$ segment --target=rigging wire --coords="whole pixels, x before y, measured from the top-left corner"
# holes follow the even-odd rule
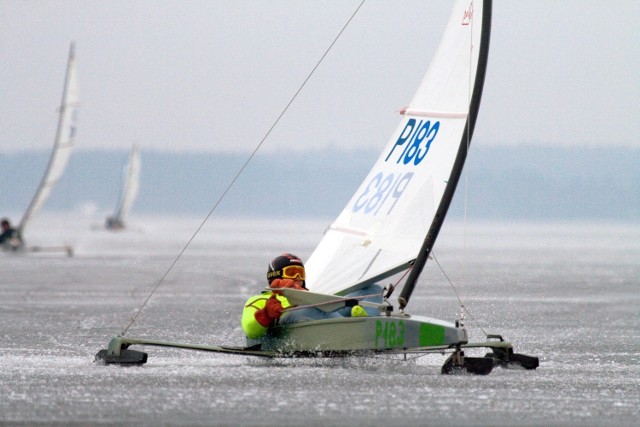
[[[464,214],[463,237],[463,254],[462,285],[464,288],[465,282],[465,270],[467,257],[468,253],[467,240],[468,214],[468,200],[469,172],[467,167],[463,170],[465,182],[464,201]],[[473,37],[474,33],[473,28],[475,24],[475,19],[471,19],[471,23],[469,59],[469,66],[471,71],[473,64],[473,49],[475,48],[480,49],[480,46],[475,46]],[[488,335],[481,323],[474,317],[461,299],[460,300],[461,310],[463,310],[476,324],[485,336]],[[468,95],[469,103],[470,104],[472,96],[472,90],[473,84],[471,80],[471,73],[469,73]],[[466,143],[467,157],[469,154],[470,145],[471,139],[471,132],[467,132],[467,139]],[[447,281],[451,282],[447,277]]]
[[[292,104],[302,90],[338,40],[365,2],[365,0],[362,0],[350,17],[329,46],[325,51],[311,71],[283,109],[279,115],[233,178],[206,216],[163,275],[159,280],[138,310],[121,333],[123,337],[135,321],[143,309],[178,261],[194,239],[225,197],[241,174],[242,174],[252,159]]]
[[[464,193],[463,222],[463,259],[461,275],[461,286],[465,286],[465,273],[467,262],[467,253],[468,255],[467,240],[468,212],[468,187],[469,177],[468,168],[463,168],[464,180]],[[470,24],[470,35],[469,58],[468,99],[468,105],[470,106],[472,97],[472,93],[474,86],[474,82],[472,81],[473,59],[474,39],[473,39],[475,19],[472,17]],[[471,138],[469,129],[471,124],[469,116],[468,114],[467,124],[468,130],[466,134],[466,156],[468,157],[469,153]],[[464,304],[461,300],[461,305],[464,309]],[[473,2],[470,6],[473,7]]]
[[[481,323],[473,316],[469,310],[465,305],[453,282],[446,273],[441,265],[437,259],[434,252],[430,253],[432,254],[434,260],[438,266],[441,272],[451,286],[459,302],[461,308],[477,325],[482,332],[486,335],[487,334]]]
[[[462,257],[461,278],[460,287],[463,288],[466,282],[465,277],[468,250],[467,249],[468,204],[468,183],[469,179],[468,168],[463,168],[464,184],[463,226],[463,244]],[[467,107],[469,112],[473,93],[474,85],[474,81],[472,80],[473,62],[474,38],[473,39],[475,21],[472,9],[472,16],[470,22],[469,66],[468,81],[468,92]],[[468,157],[471,139],[471,118],[467,114],[467,128],[465,146],[466,153],[465,157]],[[460,303],[461,313],[468,312],[465,307],[463,300],[459,295],[453,284],[446,274],[438,262],[440,269],[447,279],[453,288]],[[473,8],[473,1],[470,6]]]

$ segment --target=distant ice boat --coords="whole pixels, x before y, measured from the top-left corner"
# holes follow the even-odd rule
[[[141,168],[140,151],[138,146],[134,145],[131,150],[127,161],[123,168],[123,175],[121,192],[113,215],[106,218],[105,227],[110,230],[121,230],[125,228],[125,220],[137,197],[139,190],[140,172]]]
[[[77,116],[79,101],[75,55],[75,45],[71,43],[61,104],[59,111],[59,119],[57,131],[53,148],[47,168],[35,194],[23,216],[16,230],[16,237],[12,240],[11,249],[18,251],[45,252],[65,252],[72,256],[72,247],[68,245],[56,246],[26,246],[24,238],[27,227],[34,217],[43,206],[65,171],[71,153],[73,148],[76,131]]]

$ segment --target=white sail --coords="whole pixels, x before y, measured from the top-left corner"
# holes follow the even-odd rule
[[[61,104],[59,111],[59,121],[53,149],[46,171],[35,194],[22,218],[18,227],[18,233],[22,237],[25,229],[29,222],[45,203],[53,189],[63,174],[69,159],[74,143],[74,139],[76,132],[77,113],[79,101],[76,66],[75,61],[74,44],[71,44]]]
[[[483,1],[458,0],[455,4],[443,37],[429,68],[409,106],[403,112],[403,118],[369,174],[336,220],[330,226],[306,264],[308,288],[313,291],[332,294],[345,292],[407,269],[416,258],[439,208],[454,166],[465,130],[478,67],[483,11]]]
[[[134,145],[131,150],[126,164],[123,170],[123,181],[120,196],[113,216],[107,219],[107,227],[112,228],[120,228],[124,227],[124,222],[137,197],[139,190],[140,172],[141,168],[140,151],[138,146]]]

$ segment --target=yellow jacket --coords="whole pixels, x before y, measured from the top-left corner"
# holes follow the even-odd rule
[[[248,299],[243,310],[241,322],[243,330],[246,336],[251,339],[256,339],[265,335],[268,328],[261,325],[255,318],[255,312],[264,308],[268,299],[274,294],[269,290]],[[283,309],[292,306],[283,295],[276,294],[276,298],[281,302]]]

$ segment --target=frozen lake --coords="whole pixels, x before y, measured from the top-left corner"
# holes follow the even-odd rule
[[[513,343],[517,352],[540,356],[540,367],[535,371],[495,369],[489,376],[442,376],[439,369],[446,357],[438,354],[407,360],[392,357],[272,360],[148,347],[149,363],[140,367],[103,366],[93,363],[95,352],[106,347],[110,338],[122,332],[199,225],[199,219],[131,218],[131,231],[115,233],[91,229],[91,223],[42,214],[27,234],[28,243],[35,245],[70,243],[76,250],[73,258],[58,254],[0,255],[0,424],[121,425],[392,425],[533,425],[632,426],[640,419],[640,226],[579,223],[533,224],[492,224],[446,224],[433,251],[476,321],[467,318],[472,340],[484,340],[483,331],[500,334]],[[205,344],[244,345],[244,338],[238,322],[244,300],[264,287],[267,262],[284,250],[308,258],[328,221],[213,219],[205,226],[166,277],[128,331],[127,336]],[[455,294],[435,262],[430,261],[406,311],[453,321],[460,310]]]

